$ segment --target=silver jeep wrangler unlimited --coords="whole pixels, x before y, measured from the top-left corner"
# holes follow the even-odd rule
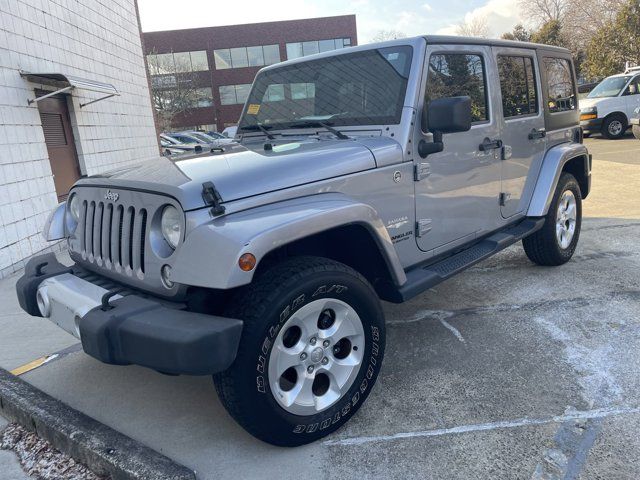
[[[167,374],[212,375],[218,394],[229,413],[251,434],[274,445],[295,446],[317,440],[341,427],[366,400],[380,371],[385,347],[385,325],[380,300],[401,303],[522,239],[526,256],[541,266],[567,263],[577,246],[581,224],[581,201],[589,194],[591,157],[582,142],[574,70],[567,49],[516,42],[429,36],[344,49],[268,66],[258,73],[239,123],[236,145],[211,154],[178,160],[164,159],[80,180],[50,217],[44,232],[49,240],[66,238],[74,265],[66,268],[51,254],[31,258],[16,288],[21,306],[28,314],[46,317],[79,338],[86,353],[108,364],[139,364]]]

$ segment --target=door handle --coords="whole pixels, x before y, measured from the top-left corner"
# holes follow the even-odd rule
[[[544,128],[538,129],[533,128],[531,131],[528,135],[529,140],[539,139],[540,138],[544,138],[546,135],[546,131]]]
[[[487,136],[479,146],[479,150],[484,152],[485,151],[493,150],[494,149],[498,149],[502,147],[503,143],[501,139],[492,140],[489,138]]]

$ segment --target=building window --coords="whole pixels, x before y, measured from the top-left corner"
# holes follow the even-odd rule
[[[248,65],[247,49],[244,47],[240,48],[234,48],[230,49],[232,65],[232,68],[240,68],[247,67]]]
[[[206,51],[194,51],[192,52],[177,52],[158,54],[151,54],[147,55],[147,61],[151,75],[157,75],[178,73],[204,71],[210,70],[209,69]]]
[[[279,45],[265,45],[263,46],[256,46],[242,47],[227,49],[220,49],[214,50],[214,57],[217,70],[235,68],[251,67],[268,65],[280,62],[280,56]]]
[[[244,104],[250,92],[251,84],[242,84],[238,85],[234,85],[220,86],[219,91],[222,105]]]
[[[576,109],[575,92],[575,88],[571,66],[568,60],[560,58],[549,58],[544,58],[544,65],[546,73],[547,83],[547,103],[549,107],[549,112],[554,113]]]
[[[502,98],[503,112],[504,117],[507,118],[536,114],[538,112],[536,86],[533,65],[533,59],[530,57],[512,56],[505,56],[499,55],[497,60]]]
[[[285,96],[284,89],[284,84],[273,84],[269,85],[263,98],[263,102],[275,102],[284,100]]]
[[[286,44],[287,55],[287,59],[293,59],[314,54],[343,48],[351,45],[351,38],[339,38],[337,39],[330,39],[324,40],[289,43]]]
[[[229,49],[220,49],[218,50],[214,50],[214,57],[216,69],[220,70],[223,69],[227,69],[231,68],[231,55]]]
[[[471,97],[472,122],[481,122],[489,120],[486,95],[486,82],[482,56],[475,54],[432,54],[429,60],[429,69],[426,89],[425,104],[435,99],[460,96],[467,96]],[[428,126],[422,125],[426,132]]]
[[[311,98],[315,97],[315,83],[293,83],[290,85],[291,91],[291,98],[294,100],[298,100]]]
[[[199,88],[195,89],[195,96],[194,107],[209,107],[213,106],[212,89],[210,86],[205,88]]]

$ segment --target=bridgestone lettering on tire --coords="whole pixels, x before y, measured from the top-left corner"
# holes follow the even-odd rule
[[[296,446],[312,442],[336,430],[352,417],[367,398],[377,378],[384,357],[385,333],[383,312],[374,290],[364,277],[346,265],[327,259],[315,257],[294,257],[266,271],[236,296],[225,315],[245,322],[236,360],[228,370],[214,376],[214,382],[221,401],[233,418],[250,433],[263,441],[279,446]]]
[[[581,193],[579,186],[573,175],[564,172],[560,178],[542,228],[522,241],[525,252],[530,260],[540,265],[555,266],[563,264],[570,260],[576,248],[580,234],[582,214]]]

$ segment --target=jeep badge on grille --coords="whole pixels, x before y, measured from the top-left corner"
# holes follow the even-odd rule
[[[115,202],[118,200],[119,196],[119,194],[108,190],[104,197],[106,201],[107,200],[110,201]]]

